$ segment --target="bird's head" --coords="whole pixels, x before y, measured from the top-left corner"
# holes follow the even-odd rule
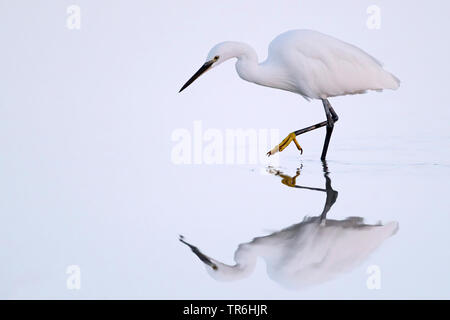
[[[204,263],[206,270],[210,276],[216,280],[221,281],[232,281],[239,280],[246,277],[251,274],[254,269],[256,262],[256,256],[252,257],[250,265],[246,264],[237,264],[233,266],[227,265],[204,254],[196,247],[185,241],[184,237],[180,235],[179,241],[188,246],[195,255]]]
[[[216,45],[210,50],[208,54],[205,62],[200,68],[183,86],[179,91],[180,92],[186,88],[205,72],[217,66],[225,61],[234,57],[236,57],[236,42],[226,41]]]

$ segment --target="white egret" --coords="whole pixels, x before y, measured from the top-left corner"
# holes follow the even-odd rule
[[[321,159],[325,160],[334,124],[339,119],[327,98],[344,95],[364,93],[369,90],[397,89],[400,83],[399,79],[392,74],[383,69],[381,63],[359,48],[330,36],[311,30],[292,30],[279,35],[269,44],[268,57],[264,62],[259,63],[255,50],[247,44],[240,42],[228,41],[220,43],[213,47],[207,56],[206,61],[202,66],[186,83],[180,90],[181,92],[206,71],[211,69],[232,58],[237,58],[236,69],[239,76],[244,80],[265,86],[293,92],[301,95],[306,99],[320,99],[323,104],[327,120],[309,127],[292,132],[277,146],[268,152],[269,156],[284,149],[293,141],[302,153],[302,149],[295,136],[326,126],[326,136],[322,152]]]

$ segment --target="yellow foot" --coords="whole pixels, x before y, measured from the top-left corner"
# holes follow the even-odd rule
[[[268,152],[267,155],[268,156],[274,155],[275,153],[283,151],[293,140],[295,144],[298,150],[299,150],[302,155],[303,151],[296,139],[296,136],[294,132],[292,132],[278,145]]]

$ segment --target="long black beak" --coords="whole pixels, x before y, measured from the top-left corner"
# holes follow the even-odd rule
[[[197,72],[187,81],[179,91],[180,92],[184,90],[186,88],[192,83],[205,72],[208,70],[215,61],[214,60],[210,60],[203,64]]]
[[[185,241],[183,236],[181,234],[179,237],[179,241],[188,246],[197,257],[204,263],[212,268],[212,269],[217,270],[217,265],[212,262],[209,257],[204,254],[196,247],[190,244]]]

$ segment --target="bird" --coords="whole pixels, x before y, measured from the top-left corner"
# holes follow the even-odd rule
[[[325,188],[319,188],[296,185],[296,180],[300,174],[299,168],[294,176],[290,176],[276,169],[268,168],[267,172],[283,179],[282,183],[289,187],[326,193],[325,204],[319,216],[307,216],[300,222],[265,236],[257,237],[249,242],[239,244],[234,254],[235,265],[229,265],[208,256],[195,246],[186,241],[185,237],[180,236],[179,240],[184,244],[204,263],[207,272],[214,280],[229,282],[243,279],[251,275],[255,268],[259,256],[266,262],[268,276],[283,287],[290,289],[300,289],[330,281],[342,273],[350,271],[359,265],[399,229],[399,224],[395,221],[373,224],[365,223],[363,217],[350,217],[340,220],[327,218],[327,214],[336,201],[338,193],[331,186],[331,179],[325,162],[324,166]]]
[[[325,160],[334,125],[340,119],[328,100],[333,97],[365,93],[370,90],[379,91],[386,89],[397,90],[400,85],[400,80],[390,72],[386,71],[378,60],[361,49],[353,45],[326,34],[312,30],[301,29],[287,31],[274,38],[269,45],[267,59],[259,64],[257,54],[251,46],[243,42],[227,41],[219,43],[210,50],[207,56],[206,61],[200,68],[179,90],[180,93],[207,71],[213,69],[229,59],[236,58],[236,70],[240,78],[259,85],[287,91],[298,94],[309,101],[313,99],[321,100],[325,111],[326,120],[311,126],[292,132],[267,154],[269,156],[282,151],[293,141],[302,155],[303,150],[295,137],[305,133],[326,126],[326,133],[321,156],[321,160]]]
[[[258,256],[266,262],[268,277],[287,289],[300,289],[328,282],[343,273],[351,271],[363,262],[379,247],[398,231],[398,223],[394,221],[383,224],[366,224],[362,217],[350,217],[342,220],[326,219],[326,226],[321,226],[318,217],[306,217],[303,221],[266,236],[256,237],[252,241],[239,244],[234,254],[235,264],[231,265],[215,259],[203,253],[195,246],[186,241],[184,237],[180,236],[179,240],[190,248],[195,255],[204,263],[207,272],[214,280],[228,282],[244,279],[252,274],[255,268]]]

